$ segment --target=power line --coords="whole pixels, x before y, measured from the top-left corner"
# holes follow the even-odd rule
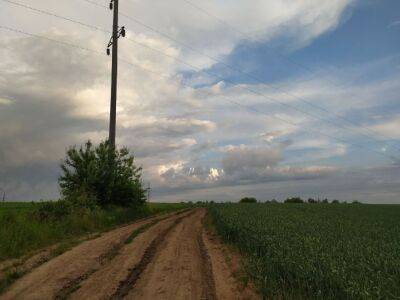
[[[99,51],[78,45],[63,41],[58,40],[37,34],[29,33],[25,31],[13,28],[6,26],[0,25],[0,28],[9,31],[22,34],[25,35],[36,38],[43,39],[48,41],[57,43],[62,45],[67,46],[81,50],[83,50],[101,55],[103,55],[103,53]]]
[[[26,35],[32,37],[42,39],[77,49],[95,53],[99,55],[103,55],[102,52],[70,43],[47,37],[40,35],[29,33],[22,30],[12,28],[6,26],[0,25],[0,28],[10,31]],[[342,143],[351,145],[356,147],[361,148],[380,155],[393,161],[393,157],[387,155],[381,152],[371,149],[364,145],[350,142],[314,129],[306,129],[300,128],[300,130],[314,133],[331,138]],[[288,124],[297,128],[299,128],[299,124],[281,117],[274,115],[270,115],[258,109],[244,105],[236,101],[235,101],[224,95],[220,95],[224,98],[229,102],[247,110],[251,112],[263,115],[277,119]],[[171,79],[170,77],[146,69],[136,64],[130,62],[124,59],[118,59],[124,62],[131,66],[139,68],[147,72],[155,74],[161,77],[165,77]],[[191,86],[182,83],[182,85],[187,87],[192,88]],[[211,96],[215,96],[210,92],[205,92]]]
[[[238,29],[234,26],[230,24],[226,21],[219,17],[209,12],[203,8],[199,6],[188,0],[181,0],[186,3],[190,6],[200,11],[204,14],[210,17],[215,19],[219,22],[225,26],[229,28],[234,32],[238,33],[242,36],[252,40],[251,36],[244,32]],[[311,73],[313,73],[313,70],[307,66],[296,61],[290,58],[285,56],[280,53],[275,51],[270,47],[268,45],[264,45],[266,46],[272,51],[270,52],[275,52],[277,56],[278,56],[301,68],[305,69]],[[262,43],[256,39],[253,39],[257,42]]]
[[[330,123],[337,127],[338,126],[344,129],[348,129],[352,130],[352,128],[363,129],[374,135],[378,135],[383,137],[387,140],[397,143],[398,141],[384,135],[385,134],[378,133],[371,129],[348,119],[335,112],[332,112],[325,108],[315,104],[303,98],[283,90],[282,89],[271,84],[266,83],[259,78],[232,65],[224,62],[197,49],[151,26],[150,26],[139,20],[121,12],[120,15],[162,36],[174,42],[179,44],[192,51],[210,59],[234,71],[245,75],[261,84],[274,89],[274,90],[279,91],[310,106],[325,112],[325,113],[334,115],[338,118],[344,121],[352,127],[347,126],[345,127],[341,124],[321,117],[317,115],[307,112],[292,105],[286,104],[285,105],[302,113],[311,116],[316,119]],[[369,135],[362,132],[357,133],[376,142],[383,143],[390,146],[387,142],[379,140]],[[91,0],[83,0],[83,1],[102,7],[106,8],[106,7]],[[198,6],[193,4],[193,6],[201,10]],[[396,146],[393,147],[400,151],[400,149]],[[218,21],[225,23],[222,19]],[[211,17],[218,18],[216,17],[210,14]],[[310,73],[314,76],[316,74]],[[189,2],[184,0],[182,1]]]
[[[220,81],[224,81],[234,85],[236,84],[233,81],[226,79],[210,71],[204,70],[200,68],[177,57],[170,55],[166,53],[161,50],[154,48],[145,44],[132,39],[128,37],[128,40],[136,44],[151,50],[159,53],[167,57],[169,57],[189,67],[194,70],[205,73],[220,80]],[[262,93],[256,91],[245,86],[244,89],[258,96],[260,96],[271,102],[273,102],[292,109],[314,118],[315,119],[332,124],[336,127],[339,125],[329,120],[324,119],[314,115],[308,112],[298,108],[286,103],[281,102]],[[383,142],[367,135],[362,134],[377,143],[381,143]],[[346,129],[345,127],[341,126],[339,127]]]
[[[9,0],[1,0],[1,1],[12,4],[16,6],[22,7],[36,12],[39,13],[54,17],[65,20],[66,21],[72,22],[79,25],[92,29],[108,33],[112,33],[111,32],[96,26],[84,23],[67,17],[63,16],[44,10],[40,9],[21,3]]]
[[[397,143],[398,141],[390,137],[388,137],[369,128],[355,122],[334,112],[330,112],[329,110],[325,108],[305,100],[300,100],[303,99],[292,95],[294,97],[313,107],[317,108],[327,113],[333,113],[334,115],[352,126],[362,128],[367,131],[375,135],[379,135],[393,142]],[[220,18],[188,0],[181,0],[189,5],[205,14],[223,24],[227,27],[245,37],[248,39],[252,40],[251,36],[246,33],[239,30],[224,20]],[[313,70],[307,66],[285,56],[278,52],[276,52],[277,55],[287,60],[293,64],[298,66],[308,71],[310,74],[315,75]],[[328,79],[328,83],[329,82],[336,87],[343,88],[334,82]],[[272,51],[274,51],[270,46],[262,44],[267,47]],[[254,40],[260,44],[263,43],[256,39]],[[270,84],[261,83],[268,86],[274,86]],[[398,150],[400,150],[400,148],[394,147]],[[275,89],[280,90],[279,87]],[[253,77],[253,75],[247,74]],[[291,94],[285,93],[289,95]]]
[[[194,51],[226,66],[236,71],[244,74],[264,85],[271,86],[267,84],[263,83],[260,79],[233,66],[225,63],[196,49],[191,46],[181,42],[158,30],[138,20],[120,12],[119,15],[123,16],[161,35]],[[341,124],[338,124],[329,119],[325,119],[319,116],[289,104],[280,101],[270,97],[262,93],[257,92],[249,88],[244,88],[250,92],[263,97],[268,100],[297,111],[318,120],[332,124],[333,126],[352,130],[352,128],[345,127]],[[83,26],[93,30],[101,31],[106,33],[110,33],[110,31],[69,18],[65,17],[46,11],[34,8],[33,7],[9,0],[0,0],[6,2],[32,10],[36,12],[48,15]],[[215,73],[201,69],[174,56],[169,55],[164,52],[132,39],[128,38],[130,41],[152,50],[158,52],[190,67],[200,72],[204,72],[220,80],[228,82],[234,85],[234,82],[223,78]],[[309,105],[320,109],[330,114],[330,111],[288,93],[285,93]],[[383,141],[378,140],[366,134],[358,132],[361,135],[375,142],[386,144],[388,144]],[[84,1],[102,8],[108,9],[108,7],[91,0],[82,0]],[[344,118],[339,115],[339,117]]]

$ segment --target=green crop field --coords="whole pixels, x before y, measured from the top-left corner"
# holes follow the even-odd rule
[[[26,209],[31,209],[36,205],[32,202],[0,202],[0,212],[3,211],[17,209],[23,210]]]
[[[245,256],[245,270],[266,298],[301,299],[400,299],[400,206],[390,205],[294,204],[222,204],[211,206],[209,211],[218,233],[228,242],[235,245]]]

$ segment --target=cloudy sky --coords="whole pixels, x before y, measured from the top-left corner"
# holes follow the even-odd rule
[[[117,144],[130,147],[144,170],[144,181],[152,184],[152,201],[213,200],[236,200],[243,196],[254,196],[260,199],[283,198],[290,196],[325,197],[376,203],[400,203],[400,2],[396,0],[269,0],[212,0],[120,0],[120,23],[127,27],[127,37],[120,42]],[[56,198],[59,194],[57,183],[60,163],[68,146],[82,144],[85,140],[102,141],[108,136],[108,123],[111,61],[105,52],[110,35],[112,16],[107,0],[77,0],[61,1],[39,0],[0,0],[0,187],[7,191],[8,198],[16,200],[32,200]]]

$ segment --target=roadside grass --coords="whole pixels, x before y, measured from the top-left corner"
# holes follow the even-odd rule
[[[156,214],[163,214],[182,209],[187,208],[187,204],[181,204],[149,203],[143,206],[123,208],[121,207],[110,207],[106,209],[82,209],[70,214],[42,220],[37,218],[35,212],[40,204],[34,203],[0,203],[0,262],[9,259],[20,258],[48,246],[59,243],[55,250],[55,255],[63,252],[71,247],[81,237],[91,233],[106,231],[123,224]]]
[[[0,279],[0,294],[11,284],[16,280],[23,276],[24,273],[19,271],[15,268],[14,268],[5,272],[4,276],[1,278]]]

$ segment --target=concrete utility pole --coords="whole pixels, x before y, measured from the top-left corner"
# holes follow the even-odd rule
[[[113,10],[113,34],[108,45],[107,50],[107,55],[110,55],[110,48],[112,45],[112,73],[111,92],[110,113],[109,136],[109,141],[111,146],[115,148],[116,126],[116,116],[117,94],[117,86],[118,64],[118,40],[120,36],[125,37],[125,29],[124,25],[120,30],[118,25],[119,7],[119,0],[111,0],[110,5],[110,9]]]

